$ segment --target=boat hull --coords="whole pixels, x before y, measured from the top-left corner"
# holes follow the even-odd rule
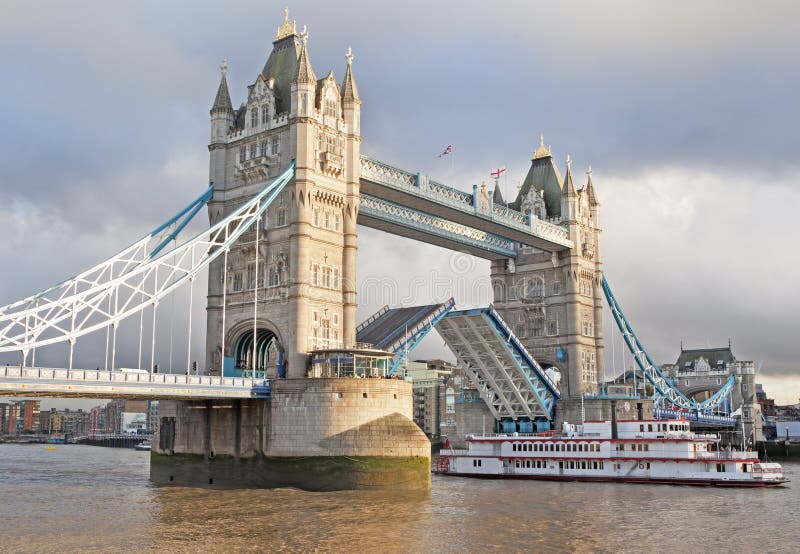
[[[504,479],[554,481],[575,481],[596,482],[671,485],[707,486],[730,487],[747,487],[752,488],[781,486],[789,482],[788,479],[777,481],[733,480],[689,479],[668,479],[602,476],[535,475],[458,473],[452,472],[433,472],[436,474],[445,476],[490,479]]]

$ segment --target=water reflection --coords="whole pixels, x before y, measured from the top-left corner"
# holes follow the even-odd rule
[[[640,485],[479,480],[434,477],[431,493],[398,494],[356,491],[313,493],[290,489],[258,490],[229,490],[154,486],[149,482],[149,454],[126,450],[65,445],[50,453],[37,446],[4,445],[0,447],[0,520],[1,550],[13,551],[162,550],[177,552],[239,550],[428,552],[433,551],[589,551],[612,552],[665,551],[698,552],[796,551],[800,540],[793,510],[800,499],[797,483],[781,489],[749,490]],[[791,478],[800,480],[800,465],[786,465]]]

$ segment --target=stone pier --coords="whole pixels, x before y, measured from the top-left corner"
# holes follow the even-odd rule
[[[151,457],[151,478],[155,483],[186,485],[211,485],[227,487],[295,487],[307,490],[378,489],[428,490],[430,486],[430,441],[412,421],[411,384],[400,380],[343,378],[339,379],[286,379],[273,381],[272,398],[235,401],[174,401],[159,403],[160,432],[154,439]]]

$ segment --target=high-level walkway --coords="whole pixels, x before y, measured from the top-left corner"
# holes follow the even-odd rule
[[[430,180],[424,175],[403,170],[362,154],[360,170],[361,205],[358,220],[359,224],[490,259],[501,257],[515,258],[514,242],[553,252],[573,248],[566,228],[516,211],[491,201],[491,191],[482,192],[476,186],[471,194]]]

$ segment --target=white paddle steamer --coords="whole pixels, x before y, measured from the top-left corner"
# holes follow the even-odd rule
[[[442,449],[434,470],[440,474],[466,477],[629,482],[637,483],[705,485],[752,487],[781,485],[787,481],[779,463],[761,463],[755,452],[721,448],[718,435],[698,434],[690,431],[689,420],[637,420],[633,421],[588,421],[579,426],[565,423],[560,431],[532,435],[506,434],[467,437],[465,450]]]

